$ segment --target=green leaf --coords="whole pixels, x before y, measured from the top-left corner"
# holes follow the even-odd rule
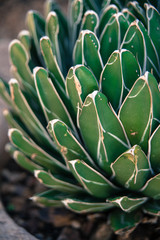
[[[108,100],[116,111],[120,107],[122,103],[122,102],[133,85],[134,83],[140,75],[140,68],[134,56],[130,51],[123,49],[122,50],[114,51],[111,55],[107,63],[103,69],[100,80],[100,84],[102,92],[107,96]]]
[[[39,57],[42,64],[43,66],[43,60],[41,54],[39,42],[41,37],[44,36],[45,36],[45,21],[39,13],[35,11],[31,10],[30,10],[27,15],[26,19],[26,23],[29,30],[33,38],[35,47],[36,47],[37,52],[38,56]]]
[[[0,95],[1,97],[8,105],[13,107],[13,105],[9,92],[9,87],[8,83],[4,83],[6,82],[0,78]]]
[[[146,182],[150,176],[151,174],[149,163],[147,157],[138,145],[136,145],[121,155],[111,164],[111,168],[113,173],[112,177],[115,181],[117,183],[128,189],[135,191],[136,191],[143,187]]]
[[[101,198],[106,198],[114,195],[120,190],[115,186],[107,179],[101,174],[93,168],[91,167],[83,161],[81,160],[71,160],[73,161],[69,161],[69,165],[70,169],[75,177],[88,193],[96,197]]]
[[[83,11],[83,1],[81,0],[73,0],[71,4],[71,12],[70,19],[73,27],[73,25],[78,25],[81,20],[82,15]]]
[[[32,95],[36,95],[34,87],[34,84],[33,75],[29,67],[29,56],[27,51],[22,43],[18,40],[14,40],[10,43],[9,47],[10,57],[12,63],[14,67],[13,70],[18,76],[18,77],[23,85]]]
[[[24,124],[22,124],[22,123],[18,116],[11,112],[6,109],[3,111],[3,114],[10,128],[15,128],[21,131],[25,137],[29,137],[29,136],[25,128]]]
[[[88,94],[94,91],[94,90],[98,90],[98,84],[92,72],[86,67],[82,65],[78,65],[74,67],[71,67],[68,73],[66,80],[66,90],[69,97],[71,101],[73,107],[76,114],[77,115],[82,108],[83,103]]]
[[[144,74],[146,70],[148,71],[152,71],[155,76],[158,77],[159,77],[159,62],[158,57],[152,42],[149,36],[148,35],[146,30],[140,21],[136,20],[137,21],[132,22],[129,27],[127,31],[121,46],[121,48],[125,48],[133,53],[136,58],[138,61],[142,69],[142,73]]]
[[[61,121],[57,119],[49,122],[48,129],[49,132],[53,138],[58,148],[66,162],[66,165],[68,165],[68,161],[75,159],[82,159],[86,162],[92,166],[96,166],[95,165],[93,161],[89,155],[75,137],[67,126]]]
[[[148,4],[145,3],[146,12],[147,22],[147,27],[148,33],[154,44],[158,53],[159,57],[160,60],[160,52],[159,48],[160,44],[160,15],[159,13],[152,5]]]
[[[131,212],[138,208],[147,201],[148,198],[146,197],[131,197],[125,196],[122,196],[114,198],[110,198],[107,200],[116,206],[120,207],[124,212]]]
[[[153,216],[158,216],[159,218],[160,214],[160,201],[158,200],[151,200],[145,204],[143,208],[144,213],[146,213]]]
[[[100,34],[101,34],[105,27],[108,23],[110,19],[114,14],[118,13],[119,10],[118,9],[116,5],[112,4],[110,5],[109,5],[105,8],[104,9],[102,12],[101,17],[100,15],[99,30]]]
[[[55,148],[54,145],[49,136],[44,128],[41,123],[33,112],[24,96],[21,91],[18,83],[16,79],[11,79],[9,83],[10,85],[11,98],[19,116],[22,121],[34,137],[38,143],[43,144],[41,145],[45,144],[46,147],[53,149]]]
[[[136,144],[140,145],[145,152],[147,152],[148,142],[150,131],[151,124],[152,102],[150,90],[147,82],[145,76],[142,76],[136,81],[120,108],[119,113],[119,117],[124,127],[130,142],[132,146]],[[145,102],[145,106],[144,108],[144,104]]]
[[[35,170],[42,170],[43,168],[26,157],[25,155],[18,151],[15,151],[13,155],[14,160],[23,168],[31,172],[32,173],[34,173]]]
[[[82,18],[83,12],[83,1],[81,0],[72,0],[71,2],[70,0],[69,11],[69,15],[70,29],[70,33],[71,39],[70,43],[71,47],[73,47],[76,39],[77,39],[78,31],[78,26],[80,23]]]
[[[52,15],[51,11],[52,12],[56,13],[58,20],[59,26],[58,41],[60,54],[61,58],[59,63],[60,65],[61,68],[62,66],[64,73],[66,70],[66,64],[68,67],[69,57],[70,57],[68,53],[69,53],[68,48],[68,37],[69,39],[68,32],[69,28],[68,27],[68,23],[66,17],[63,13],[59,6],[55,1],[50,0],[45,2],[45,12],[46,18],[50,18],[51,17],[50,22],[51,24],[52,20],[54,23],[54,16],[53,19],[50,15]],[[55,37],[51,34],[54,32],[54,28],[50,29],[50,36],[48,35],[51,41]]]
[[[131,23],[136,20],[136,18],[133,14],[133,13],[130,12],[128,8],[124,8],[122,11],[123,14],[128,22]]]
[[[43,192],[39,194],[35,195],[32,197],[30,199],[37,203],[41,204],[48,207],[53,207],[51,206],[58,207],[62,207],[63,205],[62,200],[66,197],[66,193],[59,192],[54,190],[49,190],[44,192]]]
[[[38,67],[34,70],[34,74],[35,84],[39,99],[43,109],[45,115],[48,122],[49,121],[54,119],[58,119],[57,118],[63,121],[70,127],[76,131],[74,125],[70,116],[65,106],[57,92],[50,78],[48,78],[48,74],[46,70],[42,68]]]
[[[64,89],[65,87],[65,81],[62,73],[59,67],[55,53],[52,51],[51,42],[49,38],[45,36],[40,39],[40,44],[42,53],[47,67],[50,72],[54,75],[57,86],[58,85],[62,88]]]
[[[9,129],[9,134],[8,132],[9,138],[10,140],[13,145],[19,149],[17,150],[19,150],[27,156],[34,160],[37,164],[43,167],[51,170],[55,172],[56,173],[62,172],[63,173],[68,172],[68,171],[64,165],[58,160],[53,157],[46,152],[32,141],[24,137],[20,131],[16,129]],[[58,154],[57,155],[58,157]]]
[[[140,212],[135,212],[127,213],[122,211],[118,209],[111,212],[110,217],[110,222],[111,226],[116,233],[117,234],[121,234],[125,232],[130,230],[131,231],[138,225],[142,217]]]
[[[159,173],[160,171],[160,160],[159,162],[160,156],[160,146],[159,148],[160,144],[160,124],[155,131],[154,131],[149,140],[149,153],[148,153],[151,165],[151,166],[156,173]]]
[[[130,1],[127,6],[129,11],[138,19],[144,24],[145,27],[146,25],[146,20],[145,13],[143,9],[139,4],[138,2],[134,1]]]
[[[98,29],[99,22],[99,18],[96,12],[92,11],[93,10],[89,10],[85,12],[82,20],[81,26],[81,30],[89,30],[95,33],[96,33],[97,27]]]
[[[59,66],[60,66],[61,70],[62,68],[61,58],[60,54],[58,38],[59,32],[59,23],[58,18],[56,12],[50,12],[47,17],[46,22],[46,33],[49,38],[50,39],[53,53],[54,57],[55,56]],[[43,54],[46,55],[47,55],[46,50],[46,46],[44,46],[45,52],[43,49]],[[53,72],[52,72],[53,74],[55,73]]]
[[[81,199],[75,198],[68,198],[62,201],[66,208],[73,211],[77,213],[84,213],[97,212],[106,211],[114,207],[113,206],[111,203],[100,202],[96,201],[94,201],[93,197],[92,199],[88,199],[82,198]]]
[[[31,37],[29,31],[25,30],[23,30],[18,34],[18,38],[25,48],[28,54],[30,53],[31,47]]]
[[[128,149],[129,145],[127,138],[120,121],[110,107],[107,102],[107,98],[101,93],[95,90],[92,94],[89,94],[84,103],[79,119],[79,124],[81,133],[85,144],[88,151],[91,155],[96,163],[109,174],[111,174],[110,164],[122,153]]]
[[[35,176],[39,181],[41,183],[48,187],[49,187],[56,190],[64,192],[71,193],[83,192],[84,190],[80,187],[75,184],[72,184],[64,177],[53,175],[52,173],[44,171],[45,170],[35,170],[34,175],[35,173]]]
[[[141,190],[142,194],[144,194],[144,195],[154,199],[159,200],[160,198],[160,187],[159,189],[160,183],[160,174],[158,174],[148,180],[144,186]]]
[[[153,132],[160,123],[160,110],[159,112],[160,106],[160,92],[158,86],[157,80],[155,78],[151,73],[147,72],[145,73],[145,77],[147,80],[148,84],[150,88],[152,99],[152,130]]]
[[[88,30],[82,30],[80,34],[78,39],[76,42],[74,49],[73,56],[74,64],[82,64],[86,66],[91,69],[97,79],[98,81],[102,70],[103,66],[103,65],[99,51],[100,47],[99,41],[94,33]],[[94,59],[93,57],[94,55]]]
[[[127,30],[129,25],[127,21],[122,13],[116,13],[118,14],[114,14],[110,19],[108,23],[105,27],[100,37],[100,47],[101,45],[100,51],[104,65],[108,60],[108,59],[113,51],[118,50],[120,47],[120,45]]]

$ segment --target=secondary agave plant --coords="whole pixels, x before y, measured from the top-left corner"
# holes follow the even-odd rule
[[[54,1],[47,1],[45,8],[45,20],[37,11],[29,11],[26,20],[28,30],[21,31],[17,39],[12,41],[9,48],[13,78],[8,84],[0,80],[0,94],[10,106],[10,110],[5,110],[4,114],[10,126],[9,133],[10,144],[6,147],[20,165],[34,173],[37,179],[50,189],[48,191],[35,195],[32,199],[37,202],[49,206],[64,206],[78,213],[109,211],[110,222],[114,230],[127,229],[136,225],[145,214],[160,216],[160,93],[158,84],[160,80],[160,16],[158,10],[160,6],[160,1],[145,2],[109,0],[74,0],[69,2],[69,12],[67,20]]]

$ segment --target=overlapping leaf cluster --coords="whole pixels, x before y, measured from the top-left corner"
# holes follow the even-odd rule
[[[38,180],[51,189],[32,197],[35,201],[50,206],[65,206],[74,211],[80,213],[103,211],[110,210],[110,219],[114,230],[133,226],[140,220],[142,212],[153,215],[160,215],[160,93],[158,84],[160,80],[160,16],[158,11],[159,1],[153,1],[152,5],[143,1],[130,1],[106,0],[102,1],[86,0],[72,0],[69,5],[69,16],[67,20],[54,1],[48,1],[45,6],[46,20],[36,11],[29,11],[26,19],[28,30],[20,32],[18,39],[12,41],[9,48],[11,63],[11,71],[14,78],[10,80],[9,85],[0,81],[0,94],[11,107],[11,111],[5,110],[4,114],[10,126],[9,137],[11,144],[6,145],[8,150],[19,164],[35,174]]]

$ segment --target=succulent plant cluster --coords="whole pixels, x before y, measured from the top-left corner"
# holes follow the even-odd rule
[[[69,4],[69,13],[67,19],[54,1],[47,1],[45,8],[45,20],[37,11],[29,11],[26,20],[28,30],[21,31],[17,39],[12,41],[9,48],[11,64],[11,70],[13,77],[8,84],[1,80],[0,85],[0,93],[3,98],[10,106],[10,110],[5,110],[4,114],[10,126],[9,133],[10,144],[6,147],[13,157],[21,166],[34,173],[37,179],[50,189],[45,192],[36,195],[31,199],[47,206],[64,206],[78,213],[109,211],[110,221],[114,230],[133,227],[138,223],[144,214],[160,215],[160,92],[158,84],[160,80],[160,17],[159,13],[160,1],[145,2],[109,0],[71,0]]]

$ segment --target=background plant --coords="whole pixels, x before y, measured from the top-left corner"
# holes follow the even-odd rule
[[[146,2],[142,1],[101,1],[75,0],[69,2],[69,12],[67,20],[54,1],[48,1],[45,6],[45,19],[36,11],[28,12],[26,22],[28,30],[21,31],[17,39],[12,41],[9,48],[11,63],[11,70],[13,77],[8,84],[0,80],[0,94],[9,105],[11,110],[5,110],[4,114],[10,126],[9,133],[10,143],[6,147],[16,161],[24,168],[34,173],[37,179],[51,190],[35,195],[32,199],[37,202],[49,206],[64,206],[78,213],[109,211],[110,223],[115,231],[131,228],[139,223],[144,214],[160,215],[160,192],[159,188],[160,180],[160,124],[160,94],[158,85],[160,77],[159,65],[160,49],[160,30],[159,1]]]

